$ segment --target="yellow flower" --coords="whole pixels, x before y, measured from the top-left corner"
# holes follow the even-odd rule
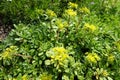
[[[63,47],[55,47],[51,49],[47,52],[46,53],[46,54],[50,59],[51,64],[54,64],[54,67],[58,68],[59,67],[64,67],[64,65],[68,63],[69,55],[68,56],[68,51]]]
[[[16,49],[18,48],[15,46],[9,46],[11,47],[7,48],[6,49],[1,55],[2,58],[4,59],[9,58],[7,59],[12,59],[12,56],[18,51]]]
[[[97,80],[101,77],[108,77],[109,73],[108,74],[107,70],[105,70],[102,68],[99,69],[98,67],[94,73],[96,77]]]
[[[95,53],[88,53],[88,56],[87,54],[86,58],[89,62],[96,63],[98,62],[96,61],[100,61],[100,57]]]
[[[89,53],[86,57],[87,60],[91,62],[96,63],[97,62],[95,58],[90,54]]]
[[[23,75],[22,78],[22,80],[28,80],[27,77],[27,75]]]
[[[44,72],[42,75],[41,73],[40,80],[52,80],[52,75],[47,73],[48,72]]]
[[[118,50],[120,50],[120,40],[117,41],[113,43],[115,44],[115,45]]]
[[[88,24],[89,23],[85,23],[84,28],[85,29],[91,30],[93,33],[96,29],[96,26]]]
[[[106,77],[110,74],[105,70],[103,70],[102,73],[103,76]]]
[[[63,29],[64,27],[63,23],[61,19],[57,19],[55,22],[55,23],[59,29]]]
[[[61,62],[67,58],[68,58],[68,55],[66,54],[57,54],[55,58],[55,60],[59,60],[57,61]]]
[[[54,47],[52,50],[56,53],[62,54],[63,52],[63,54],[68,52],[67,51],[64,47]]]
[[[36,12],[37,13],[41,15],[44,14],[44,10],[40,9],[37,9],[35,10]]]
[[[57,17],[56,13],[53,12],[55,11],[49,10],[47,8],[46,13],[50,19],[55,18],[53,17]]]
[[[78,6],[79,5],[71,2],[69,2],[68,5],[70,8],[75,8],[75,10]]]
[[[16,46],[10,46],[11,49],[16,49]]]
[[[72,9],[69,9],[65,10],[66,15],[72,16],[76,16],[77,14],[77,12]]]
[[[59,29],[61,30],[66,29],[64,28],[68,26],[68,23],[66,21],[62,21],[62,19],[57,19],[55,22],[55,23],[58,28]]]
[[[54,61],[58,61],[59,66],[60,65],[63,65],[64,64],[64,60],[65,60],[70,56],[67,54],[67,50],[65,48],[61,47],[56,47],[52,49],[54,53],[55,54],[51,56],[51,59],[54,63]]]
[[[63,24],[66,28],[68,26],[68,22],[66,21],[64,21]]]
[[[100,57],[95,53],[93,53],[94,58],[98,61],[100,61]]]
[[[109,61],[107,62],[113,62],[115,60],[115,56],[111,54],[109,55],[107,60]]]
[[[91,25],[90,29],[93,31],[97,30],[96,29],[96,26],[92,25]]]
[[[84,7],[79,9],[80,11],[80,12],[84,13],[88,13],[89,15],[90,11],[88,8]]]
[[[2,57],[3,59],[8,58],[12,59],[11,58],[11,55],[10,57],[9,52],[5,51],[7,52],[2,53]]]

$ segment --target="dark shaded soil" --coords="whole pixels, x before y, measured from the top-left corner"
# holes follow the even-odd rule
[[[11,30],[12,29],[12,25],[8,23],[4,24],[6,23],[3,23],[3,18],[0,14],[0,41],[2,41],[8,34]]]

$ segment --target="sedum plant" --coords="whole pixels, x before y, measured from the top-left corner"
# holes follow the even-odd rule
[[[69,2],[68,5],[67,9],[65,9],[61,17],[60,17],[53,11],[49,9],[44,10],[40,9],[36,9],[35,12],[37,12],[41,15],[36,15],[39,17],[43,19],[44,20],[38,20],[38,24],[32,23],[26,24],[22,23],[16,24],[14,25],[15,29],[12,30],[9,35],[5,40],[1,42],[0,48],[0,79],[3,80],[3,79],[8,80],[119,80],[120,68],[119,69],[120,63],[119,65],[120,61],[119,57],[120,57],[119,51],[120,53],[119,47],[120,45],[119,40],[120,36],[119,25],[117,22],[109,24],[106,23],[108,22],[102,22],[102,20],[93,10],[93,12],[88,8],[83,6],[79,8],[79,5],[75,3]]]

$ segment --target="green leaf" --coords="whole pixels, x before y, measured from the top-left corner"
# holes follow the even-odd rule
[[[50,65],[51,63],[51,61],[49,60],[45,60],[45,65]]]
[[[82,76],[77,76],[79,80],[84,80],[84,77]]]
[[[69,73],[70,71],[70,69],[68,68],[64,70],[66,71],[64,72]]]
[[[69,77],[67,75],[63,75],[62,78],[62,80],[69,80]]]
[[[114,80],[110,77],[106,77],[109,79],[107,80]]]

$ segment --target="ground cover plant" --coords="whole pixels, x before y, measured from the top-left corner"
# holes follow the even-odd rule
[[[27,14],[21,18],[23,14],[19,15],[17,19],[15,19],[16,16],[10,12],[11,16],[10,20],[14,23],[14,28],[5,39],[0,41],[0,80],[119,80],[120,78],[120,21],[120,8],[119,1],[115,0],[109,0],[103,1],[97,0],[93,1],[91,0],[87,1],[87,0],[83,1],[75,0],[67,2],[63,0],[66,5],[62,11],[60,7],[64,5],[58,5],[57,1],[55,2],[57,6],[58,10],[55,8],[42,8],[35,5],[34,9],[30,12],[34,14],[30,14],[26,10]],[[0,14],[7,13],[2,10]],[[25,8],[20,12],[24,13]],[[17,0],[13,0],[14,2],[11,1],[10,3],[13,3]],[[31,11],[31,8],[26,8]],[[19,10],[14,13],[19,13]],[[32,0],[36,2],[38,0]],[[18,20],[17,22],[13,19]],[[23,0],[25,4],[27,3]],[[28,5],[29,7],[32,3]],[[22,22],[22,18],[23,20],[25,22]],[[6,16],[5,19],[6,22]]]

